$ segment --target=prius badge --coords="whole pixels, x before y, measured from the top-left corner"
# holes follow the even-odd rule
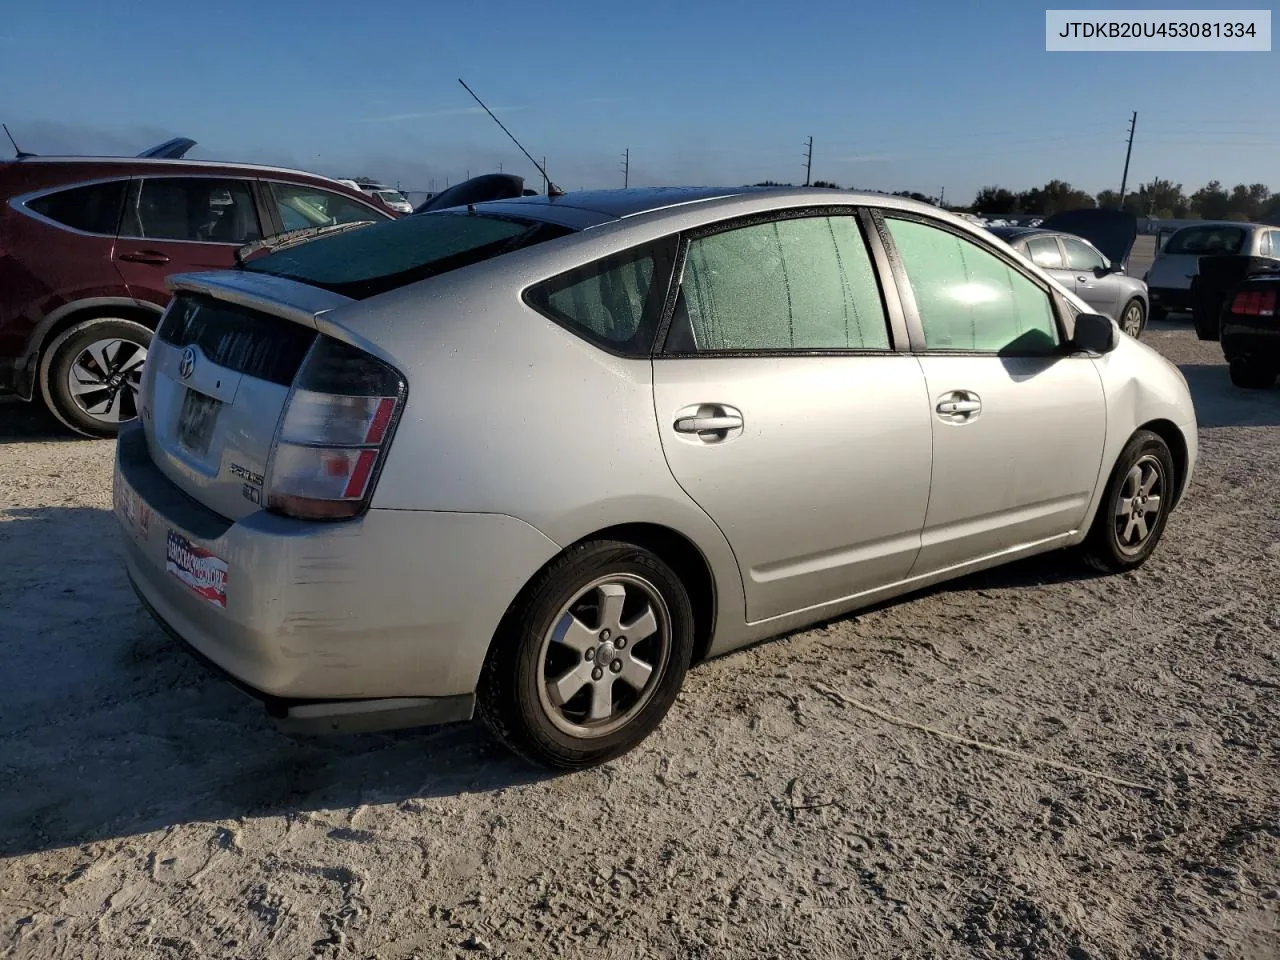
[[[196,357],[194,349],[189,346],[182,350],[179,365],[179,374],[182,379],[186,380],[190,378],[194,371]]]

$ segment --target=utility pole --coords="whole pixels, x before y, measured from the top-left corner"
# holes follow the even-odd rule
[[[501,161],[498,162],[499,173],[501,174],[503,171],[503,165]]]
[[[813,137],[810,136],[807,141],[806,162],[806,175],[805,186],[810,187],[812,155]]]
[[[548,181],[545,173],[546,167],[546,157],[543,155],[541,168],[543,173],[543,193],[549,195],[549,190]]]
[[[624,174],[624,189],[629,186],[629,147],[624,150],[622,163],[622,167]]]
[[[1137,111],[1133,111],[1132,115],[1125,161],[1119,200],[1119,205],[1123,210],[1123,206],[1127,185],[1127,178],[1134,136],[1134,132],[1136,128]]]
[[[939,202],[939,206],[945,209],[945,185],[940,188]]]

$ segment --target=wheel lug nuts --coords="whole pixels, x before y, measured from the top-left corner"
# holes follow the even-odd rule
[[[617,673],[621,672],[622,668],[622,662],[619,660],[614,660],[610,665],[610,669],[613,673]]]
[[[584,652],[584,658],[586,661],[590,661],[594,659],[595,653],[594,647]]]
[[[605,642],[609,640],[611,636],[611,631],[608,629],[602,629],[599,634],[599,638],[601,642]]]
[[[627,638],[624,636],[620,636],[616,639],[615,644],[616,648],[620,650],[625,648],[627,644]]]
[[[603,671],[598,667],[592,670],[592,678],[597,681],[601,680],[603,676]]]

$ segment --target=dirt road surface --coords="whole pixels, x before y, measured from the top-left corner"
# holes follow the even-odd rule
[[[139,610],[121,572],[109,504],[111,444],[69,440],[33,411],[0,408],[0,957],[23,958],[581,957],[586,958],[1270,958],[1280,955],[1280,390],[1255,395],[1231,388],[1216,345],[1197,343],[1184,323],[1165,323],[1144,338],[1181,364],[1195,393],[1202,425],[1200,470],[1156,557],[1135,575],[1093,578],[1062,556],[1023,563],[699,666],[661,730],[633,754],[590,773],[546,778],[505,754],[478,725],[344,739],[296,741],[274,732],[257,707],[190,660]]]

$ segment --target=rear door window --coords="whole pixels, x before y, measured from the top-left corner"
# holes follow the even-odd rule
[[[245,181],[226,178],[181,178],[158,177],[141,179],[119,231],[122,237],[241,245],[261,238],[261,229],[249,184]]]
[[[1034,237],[1028,240],[1027,245],[1029,256],[1033,263],[1045,269],[1065,269],[1063,258],[1056,239],[1052,237]]]
[[[57,191],[28,201],[26,205],[29,210],[66,227],[86,233],[116,236],[128,180],[117,181],[79,186]]]
[[[349,197],[316,187],[279,182],[270,182],[270,188],[276,208],[286,232],[299,229],[365,221],[379,221],[388,219],[386,214]]]

